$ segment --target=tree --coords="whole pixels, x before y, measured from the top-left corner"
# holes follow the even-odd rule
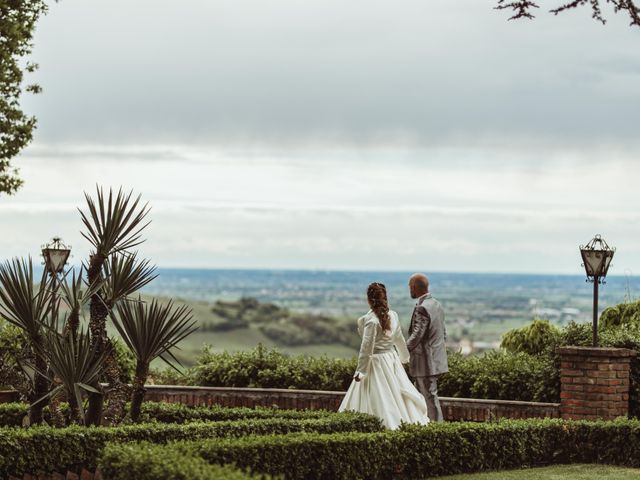
[[[136,358],[136,367],[131,398],[131,419],[136,422],[140,419],[141,407],[146,391],[144,387],[148,377],[150,365],[155,358],[159,357],[170,366],[179,371],[173,362],[180,363],[171,351],[182,340],[198,329],[193,318],[191,309],[184,305],[175,307],[172,301],[163,305],[154,299],[147,305],[139,297],[137,301],[126,301],[117,305],[115,310],[117,314],[111,313],[113,323],[127,346]]]
[[[24,63],[24,59],[31,54],[33,46],[33,33],[38,19],[47,12],[47,6],[43,0],[0,0],[0,193],[13,194],[23,183],[11,162],[31,141],[36,124],[36,118],[28,115],[21,109],[20,100],[24,92],[38,93],[42,89],[36,84],[24,85],[24,74],[35,71],[38,65],[34,63]]]
[[[615,13],[623,12],[627,14],[631,20],[630,25],[640,27],[640,6],[636,5],[637,0],[571,0],[549,11],[555,15],[562,13],[569,10],[585,6],[591,6],[592,12],[592,17],[603,24],[607,22],[603,16],[602,11],[602,4],[611,4]],[[513,10],[513,15],[509,20],[524,18],[534,19],[532,11],[540,7],[537,2],[530,0],[497,0],[497,5],[495,8],[499,10],[508,9]]]
[[[45,405],[42,401],[48,390],[49,383],[44,374],[48,368],[48,363],[45,354],[45,338],[44,326],[53,308],[53,301],[46,271],[42,275],[39,284],[35,286],[33,266],[30,258],[28,261],[15,259],[0,264],[0,318],[22,330],[31,347],[32,370],[35,370],[32,381],[31,407],[29,413],[29,419],[31,424],[41,423],[43,419],[43,409]]]
[[[146,219],[149,209],[147,205],[140,204],[140,196],[132,199],[132,193],[126,194],[121,190],[115,195],[112,190],[105,196],[101,188],[97,188],[95,200],[85,192],[88,210],[86,213],[80,210],[81,217],[86,230],[82,235],[89,241],[93,248],[88,262],[87,275],[87,285],[102,284],[101,288],[95,291],[90,300],[90,319],[89,326],[92,344],[95,348],[96,355],[106,354],[106,376],[112,392],[111,398],[112,410],[109,416],[115,421],[123,409],[126,398],[125,388],[120,381],[120,373],[114,356],[107,353],[112,351],[106,328],[106,322],[111,310],[117,302],[155,278],[154,267],[150,267],[147,262],[138,263],[131,250],[143,242],[141,235],[149,223]],[[103,416],[104,397],[101,393],[91,392],[89,399],[89,407],[87,413],[88,423],[99,425]]]

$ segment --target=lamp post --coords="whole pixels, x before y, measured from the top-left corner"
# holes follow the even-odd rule
[[[57,291],[58,287],[58,274],[62,273],[70,255],[71,247],[64,244],[60,237],[54,237],[51,242],[42,246],[42,254],[46,271],[48,272],[52,279],[52,294],[54,302],[54,308],[52,314],[54,319],[57,319],[58,313]]]
[[[59,237],[54,237],[50,243],[42,246],[42,254],[47,272],[53,276],[55,276],[63,271],[70,254],[71,248],[70,246],[65,245]]]
[[[600,283],[604,283],[610,264],[615,252],[615,248],[610,248],[601,236],[598,234],[584,246],[580,245],[580,250],[583,262],[582,266],[586,269],[587,282],[593,282],[594,286],[593,301],[593,305],[592,346],[598,347],[598,335],[597,330],[598,326],[598,288]]]

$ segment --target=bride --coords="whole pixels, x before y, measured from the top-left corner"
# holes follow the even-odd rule
[[[425,400],[408,378],[402,364],[409,361],[409,353],[400,326],[397,313],[389,309],[385,285],[379,283],[372,283],[367,290],[368,303],[372,310],[358,320],[358,330],[362,338],[357,368],[351,384],[340,406],[338,411],[353,410],[371,414],[380,418],[385,426],[390,429],[397,429],[402,422],[426,424],[429,422]]]

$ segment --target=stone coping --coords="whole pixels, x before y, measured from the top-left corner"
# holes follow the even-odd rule
[[[622,358],[627,357],[634,357],[638,355],[636,351],[624,348],[594,347],[564,346],[566,347],[557,347],[556,352],[562,355],[566,355],[587,356],[591,357],[595,356],[600,357],[618,357]]]
[[[308,390],[292,389],[257,388],[239,387],[218,387],[196,386],[164,385],[146,385],[145,388],[150,393],[154,392],[157,393],[165,392],[171,394],[179,394],[182,392],[196,393],[200,392],[204,393],[209,392],[227,392],[265,394],[271,393],[276,394],[312,395],[341,396],[346,395],[345,391]],[[508,400],[484,399],[452,397],[439,397],[440,400],[449,403],[454,403],[456,402],[470,404],[490,404],[511,407],[551,407],[555,408],[559,407],[560,403],[550,403]]]

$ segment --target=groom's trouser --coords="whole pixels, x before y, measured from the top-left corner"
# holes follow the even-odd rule
[[[438,396],[437,387],[437,382],[438,376],[415,377],[416,384],[418,391],[422,394],[426,401],[429,419],[432,421],[440,422],[444,420]]]

